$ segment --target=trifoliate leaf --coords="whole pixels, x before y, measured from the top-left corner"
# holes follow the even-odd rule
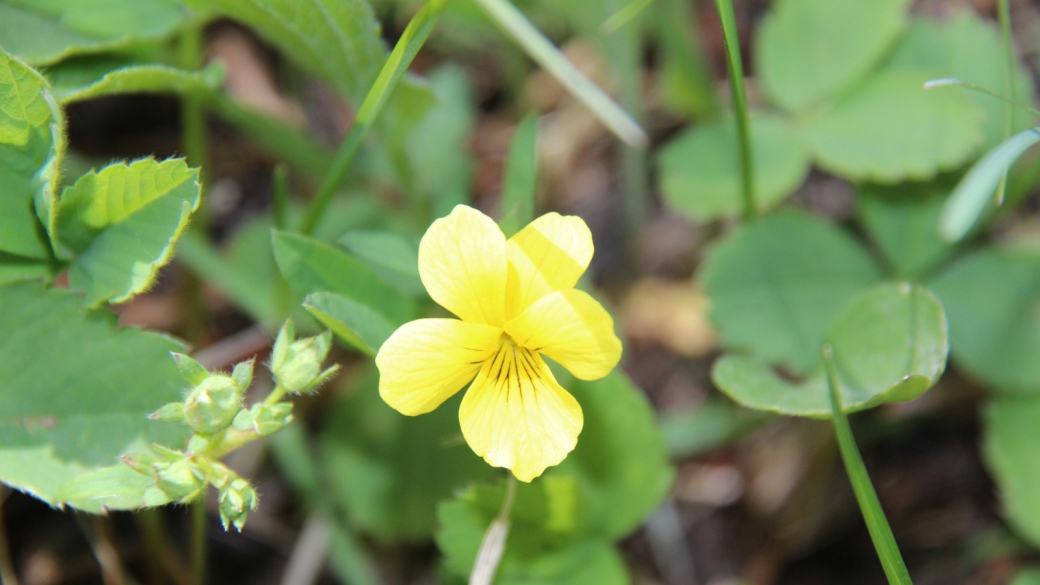
[[[803,112],[854,84],[874,68],[905,27],[908,0],[782,0],[774,4],[773,12],[765,18],[760,28],[755,57],[764,88],[776,103],[792,111]]]
[[[91,307],[106,301],[116,303],[128,300],[151,285],[159,269],[170,260],[173,246],[187,224],[189,216],[198,206],[200,189],[197,170],[191,169],[180,159],[161,161],[146,159],[127,164],[115,164],[82,177],[62,193],[57,229],[58,238],[65,252],[74,256],[69,271],[70,286],[85,291],[84,302]]]
[[[410,296],[425,296],[425,289],[420,278],[418,268],[418,248],[417,243],[398,233],[370,231],[352,231],[343,235],[338,242],[369,267],[385,281],[394,286],[403,293]]]
[[[867,184],[859,186],[858,199],[859,213],[863,226],[892,268],[895,275],[901,278],[917,278],[936,266],[952,252],[953,248],[939,237],[938,231],[939,217],[951,189],[948,179],[923,183],[905,183],[894,186]]]
[[[695,219],[705,221],[739,214],[743,205],[743,182],[736,131],[732,118],[724,117],[695,127],[672,142],[662,151],[660,160],[662,188],[666,202],[673,208]],[[767,209],[797,188],[804,179],[809,169],[808,153],[794,129],[782,118],[769,115],[757,115],[749,119],[753,151],[757,205],[761,209]]]
[[[149,420],[146,415],[179,398],[186,384],[169,353],[183,350],[179,344],[163,336],[128,328],[118,329],[116,316],[105,310],[84,310],[77,294],[65,290],[47,289],[37,282],[21,282],[0,286],[0,445],[0,481],[53,504],[57,502],[56,489],[84,473],[119,464],[118,455],[146,450],[151,442],[174,446],[184,441],[183,426]]]

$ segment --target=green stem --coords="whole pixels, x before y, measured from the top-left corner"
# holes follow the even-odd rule
[[[982,93],[1004,102],[1008,104],[1028,111],[1035,116],[1040,117],[1040,111],[1024,103],[1009,98],[999,94],[992,90],[981,86],[965,82],[957,78],[940,78],[927,81],[923,85],[923,89],[930,89],[947,86],[954,85]]]
[[[826,371],[831,402],[832,418],[839,447],[845,467],[867,527],[890,585],[913,585],[889,524],[881,506],[855,441],[849,422],[843,409],[833,351],[831,345],[825,345],[822,352]]]
[[[286,166],[280,163],[275,167],[272,178],[273,204],[272,214],[274,227],[279,230],[284,230],[287,225],[287,215],[289,186],[288,183],[288,172]]]
[[[144,551],[147,582],[151,585],[161,585],[165,582],[163,574],[163,554],[166,547],[163,529],[163,521],[161,509],[157,508],[144,508],[137,511],[134,516],[137,521],[141,534]]]
[[[725,41],[728,72],[738,136],[743,185],[744,215],[745,222],[757,217],[757,210],[755,190],[755,176],[750,134],[748,106],[746,96],[741,53],[732,4],[732,0],[716,0],[716,6],[719,16]]]
[[[338,152],[332,167],[326,175],[300,226],[300,233],[309,234],[313,232],[355,157],[364,138],[385,105],[397,83],[407,70],[414,58],[429,36],[447,5],[447,0],[428,0],[409,23],[365,98],[346,137]]]
[[[1006,66],[1005,75],[1005,88],[1010,99],[1014,100],[1016,96],[1015,77],[1015,57],[1012,42],[1009,0],[998,0],[998,11],[1005,53]],[[1009,104],[1005,104],[1005,114],[1002,141],[1006,141],[1010,137],[1013,124],[1013,112]],[[1000,205],[1004,203],[1008,171],[1005,169],[997,190],[997,204]]]
[[[614,33],[641,13],[652,4],[655,0],[632,0],[623,8],[604,21],[600,27],[601,34],[609,35]]]
[[[3,513],[3,505],[9,493],[8,489],[0,483],[0,582],[4,585],[19,585],[18,577],[11,559],[7,534],[4,523]]]
[[[277,403],[287,393],[287,389],[281,385],[277,384],[272,392],[268,396],[264,401],[264,404],[269,406]]]
[[[475,0],[488,13],[491,18],[518,42],[528,55],[543,67],[575,97],[583,103],[615,134],[632,147],[643,148],[647,147],[648,139],[642,128],[600,88],[581,72],[508,0]]]
[[[192,542],[191,546],[192,554],[192,585],[205,585],[207,561],[206,532],[207,514],[205,493],[199,495],[191,505],[192,513]]]
[[[490,524],[484,535],[469,578],[468,585],[491,585],[504,552],[510,526],[510,517],[515,497],[517,482],[516,477],[510,472],[502,506],[498,515]]]
[[[188,90],[182,95],[181,106],[181,116],[182,148],[189,166],[201,168],[205,166],[206,153],[205,118],[204,102],[198,92]],[[194,72],[203,66],[203,22],[193,22],[184,28],[179,41],[179,66],[185,70]],[[200,205],[200,212],[205,208]]]

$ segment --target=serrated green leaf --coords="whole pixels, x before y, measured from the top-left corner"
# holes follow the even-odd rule
[[[820,347],[829,328],[847,302],[879,281],[879,269],[863,247],[845,232],[817,218],[801,212],[779,211],[743,226],[713,246],[699,276],[712,305],[711,316],[718,327],[725,349],[749,351],[769,364],[783,365],[803,374],[812,371],[819,361]]]
[[[7,51],[35,65],[51,64],[71,55],[125,48],[142,39],[160,40],[172,35],[186,20],[189,12],[173,0],[0,0],[0,45]]]
[[[332,85],[344,96],[359,105],[374,81],[387,55],[387,50],[380,36],[380,26],[366,0],[188,0],[188,5],[222,12],[253,27],[263,37],[283,50],[301,66]]]
[[[538,116],[530,113],[517,127],[510,146],[503,182],[501,200],[500,226],[507,237],[511,237],[534,219],[538,161],[537,156],[538,124]]]
[[[105,310],[85,310],[77,294],[64,290],[46,289],[38,282],[17,282],[0,287],[0,414],[0,481],[54,504],[58,487],[83,474],[118,463],[118,455],[146,450],[152,441],[175,447],[186,438],[182,426],[148,420],[147,415],[169,402],[178,400],[186,384],[168,352],[183,351],[181,345],[163,336],[128,328],[118,329],[116,316]]]
[[[85,292],[84,302],[91,307],[106,301],[116,303],[128,300],[151,285],[159,269],[169,261],[174,244],[187,224],[190,214],[198,207],[200,190],[197,170],[189,168],[181,158],[159,162],[153,159],[143,159],[129,164],[123,163],[111,165],[98,172],[90,172],[64,191],[60,200],[56,232],[64,251],[73,257],[69,270],[69,285]]]
[[[895,183],[909,179],[918,180],[930,179],[940,171],[953,168],[967,161],[985,141],[985,113],[966,93],[922,89],[923,82],[938,76],[931,72],[911,70],[886,70],[877,75],[829,109],[805,123],[805,137],[819,165],[827,171],[855,181],[871,180],[881,183]]]
[[[944,370],[948,351],[947,327],[942,305],[934,295],[923,287],[906,284],[884,284],[866,293],[854,301],[843,311],[829,331],[826,341],[832,346],[840,387],[842,406],[847,413],[865,409],[883,402],[905,401],[919,396],[935,383]],[[764,362],[753,357],[727,355],[717,362],[712,371],[712,379],[722,391],[744,406],[791,415],[827,418],[832,414],[828,387],[824,374],[820,372],[800,382],[786,381]]]
[[[1006,77],[1005,50],[999,31],[994,24],[971,10],[964,10],[942,20],[934,20],[922,17],[914,18],[905,37],[886,66],[887,69],[911,69],[935,71],[938,77],[959,79],[965,82],[989,89],[1003,95],[1008,94]],[[970,91],[960,87],[943,87],[929,91],[967,92],[985,113],[986,148],[992,148],[1004,140],[1005,115],[1009,108],[1013,115],[1012,133],[1028,128],[1034,119],[1030,114],[990,96]],[[1016,94],[1011,98],[1028,104],[1033,94],[1031,76],[1017,63],[1014,82]]]
[[[984,412],[984,431],[983,452],[985,460],[999,489],[1004,514],[1015,531],[1035,546],[1040,546],[1040,427],[1037,423],[1040,418],[1040,402],[1034,398],[1004,397],[990,402]]]
[[[48,280],[55,275],[56,267],[49,262],[12,255],[0,252],[0,284],[18,280],[35,279]]]
[[[939,226],[939,232],[947,241],[954,242],[962,238],[969,233],[994,197],[995,192],[1006,172],[1023,153],[1040,141],[1040,131],[1034,128],[1020,132],[990,151],[971,168],[954,190],[942,211]]]
[[[345,234],[337,241],[369,267],[385,281],[394,286],[404,294],[414,297],[426,295],[418,270],[418,245],[403,235],[391,232],[361,231],[352,231]]]
[[[386,317],[370,307],[357,302],[345,296],[329,292],[318,292],[308,295],[304,300],[303,307],[321,323],[330,329],[340,338],[357,349],[370,356],[374,356],[382,345],[392,334],[396,328]]]
[[[46,82],[38,73],[19,61],[0,51],[0,252],[41,260],[48,260],[51,255],[50,246],[39,222],[50,224],[52,216],[54,183],[58,173],[60,156],[64,149],[63,120],[60,109],[48,92]]]
[[[743,203],[743,191],[736,131],[732,118],[724,117],[697,126],[680,136],[662,151],[660,160],[662,189],[666,202],[673,208],[695,219],[704,221],[740,214]],[[750,128],[754,159],[757,202],[761,210],[773,206],[800,185],[809,171],[809,155],[796,131],[782,118],[766,114],[750,117]]]
[[[379,313],[396,327],[417,316],[417,308],[413,301],[382,280],[376,273],[348,253],[308,237],[274,230],[272,238],[275,256],[279,268],[295,295],[301,298],[316,292],[331,292],[350,299]]]
[[[875,67],[906,25],[906,11],[910,0],[782,0],[775,3],[773,11],[761,23],[755,58],[764,88],[776,103],[790,110],[803,112],[856,83]]]
[[[436,504],[471,482],[491,478],[495,472],[473,453],[463,440],[458,422],[458,411],[461,395],[449,400],[434,412],[418,417],[404,417],[389,407],[379,396],[374,369],[370,369],[337,407],[322,439],[323,466],[333,488],[331,495],[340,502],[354,525],[385,540],[421,540],[429,537],[434,529]]]
[[[182,94],[197,91],[211,91],[215,89],[205,72],[191,72],[163,65],[132,65],[108,71],[99,78],[77,87],[65,87],[64,91],[56,92],[63,103],[72,103],[107,95],[127,93],[173,93]]]
[[[1036,250],[991,248],[960,258],[941,273],[931,286],[943,303],[950,323],[952,354],[959,367],[999,390],[1015,393],[1040,393],[1040,323],[1037,318],[1040,301],[1040,254]]]
[[[934,181],[926,183],[905,183],[894,186],[884,186],[873,184],[860,185],[858,193],[859,216],[866,230],[892,268],[896,276],[902,278],[917,278],[936,266],[953,252],[953,248],[939,237],[937,228],[941,211],[949,193],[948,181]]]
[[[159,506],[172,502],[172,498],[156,487],[155,479],[137,472],[121,462],[115,465],[82,475],[63,485],[56,491],[55,500],[78,509],[97,513],[110,510],[130,510]]]

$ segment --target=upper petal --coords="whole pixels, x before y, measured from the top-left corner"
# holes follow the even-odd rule
[[[465,321],[501,326],[504,320],[507,267],[505,237],[495,222],[479,211],[464,205],[457,205],[449,216],[434,221],[421,240],[419,250],[419,270],[422,282],[433,300]]]
[[[509,261],[509,286],[507,290],[507,318],[511,318],[545,295],[555,291],[573,288],[590,263],[594,250],[591,232],[583,220],[576,216],[562,216],[557,213],[549,213],[538,218],[512,237],[507,244],[507,253]]]
[[[546,468],[562,461],[575,446],[583,424],[582,410],[576,400],[558,384],[545,363],[539,356],[507,342],[492,360],[485,363],[473,384],[463,398],[459,415],[464,437],[473,450],[491,465],[511,469],[517,479],[527,482],[542,474]]]
[[[568,369],[577,377],[584,380],[593,380],[606,376],[619,362],[622,351],[622,344],[615,334],[613,320],[600,303],[583,291],[572,289],[552,293],[536,301],[518,316],[505,324],[504,330],[518,344],[532,351],[543,353]]]
[[[404,414],[413,416],[431,411],[473,379],[485,361],[494,354],[500,343],[501,329],[491,326],[452,319],[421,319],[404,324],[382,345],[375,359],[380,374],[379,387],[380,395],[387,404]]]

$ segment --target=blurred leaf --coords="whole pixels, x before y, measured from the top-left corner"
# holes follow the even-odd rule
[[[695,219],[705,221],[738,214],[742,211],[743,191],[736,131],[732,117],[723,117],[694,127],[669,144],[661,153],[661,180],[664,197],[670,206]],[[798,134],[781,118],[769,114],[750,117],[750,128],[755,166],[756,191],[760,208],[767,209],[795,190],[803,181],[809,170],[809,158]]]
[[[1040,585],[1040,568],[1029,567],[1029,568],[1020,569],[1011,580],[1008,585]]]
[[[847,302],[876,283],[881,278],[877,266],[860,244],[843,231],[813,216],[801,212],[779,211],[742,226],[728,237],[713,245],[700,276],[712,307],[712,314],[726,349],[751,351],[766,363],[786,366],[802,374],[812,371],[819,361],[820,347],[829,328]]]
[[[302,298],[316,292],[332,292],[374,312],[394,327],[417,317],[417,308],[414,302],[380,279],[375,272],[347,253],[314,239],[295,234],[273,230],[272,238],[276,261],[282,274],[297,297]],[[365,338],[372,342],[375,331],[380,331],[377,324],[373,330],[373,320],[367,315],[363,321],[365,332],[355,331],[353,337],[343,337],[345,342],[366,352],[370,350],[366,343],[360,341]],[[325,308],[331,297],[318,302]],[[337,327],[339,333],[343,334],[343,328]]]
[[[691,4],[683,0],[657,0],[653,18],[656,27],[658,47],[661,61],[658,78],[658,90],[665,105],[688,116],[697,117],[715,114],[719,109],[714,78],[704,54],[704,50],[697,27],[691,25],[695,20]]]
[[[967,161],[985,140],[984,112],[965,92],[924,90],[921,84],[937,76],[927,71],[896,70],[882,72],[842,99],[833,108],[805,122],[805,136],[820,166],[830,172],[854,181],[872,180],[881,183],[895,183],[909,179],[918,180],[929,179],[940,171],[955,167]]]
[[[55,494],[55,500],[78,509],[94,512],[112,510],[134,510],[139,508],[160,506],[173,501],[169,496],[157,488],[155,479],[135,471],[120,461],[115,465],[82,475],[61,486]]]
[[[67,84],[56,89],[56,93],[63,103],[72,103],[107,95],[129,93],[173,93],[182,94],[197,91],[213,91],[220,79],[208,80],[206,75],[216,75],[207,71],[199,72],[192,72],[162,65],[132,65],[107,71],[101,76],[77,87],[71,87]],[[88,73],[83,71],[83,76],[87,77]]]
[[[1002,95],[1007,95],[1006,67],[997,66],[1005,62],[1005,51],[998,28],[972,10],[963,10],[948,18],[935,20],[920,17],[913,19],[907,35],[887,65],[886,69],[911,69],[935,71],[938,77],[951,77],[992,90]],[[966,92],[985,113],[986,148],[991,148],[1003,141],[1006,108],[1010,108],[1014,116],[1012,131],[1016,132],[1031,126],[1032,115],[992,97],[958,87],[944,87],[929,91]],[[1019,63],[1015,73],[1016,96],[1010,96],[1016,100],[1028,103],[1033,93],[1031,78]]]
[[[346,342],[370,356],[374,356],[382,345],[396,329],[396,325],[372,308],[341,295],[329,292],[316,292],[308,295],[304,300],[303,305],[310,314]]]
[[[769,418],[755,411],[740,408],[725,400],[711,400],[696,407],[677,409],[663,413],[658,423],[660,431],[666,442],[669,454],[673,460],[690,458],[705,455],[729,443]]]
[[[66,251],[74,255],[69,271],[69,285],[85,291],[84,304],[95,306],[105,301],[116,303],[126,301],[152,284],[159,269],[169,261],[174,243],[187,224],[189,216],[198,207],[200,192],[197,170],[188,168],[182,158],[159,162],[149,158],[129,163],[112,164],[98,172],[90,172],[64,191],[60,200],[57,228],[58,239]]]
[[[937,227],[941,210],[950,190],[946,180],[924,183],[905,183],[894,186],[884,186],[873,184],[864,184],[859,187],[858,197],[859,213],[863,226],[894,270],[895,275],[901,278],[918,278],[947,258],[954,251],[951,246],[939,238]]]
[[[380,37],[380,26],[366,0],[185,0],[188,5],[219,11],[251,26],[264,38],[280,48],[304,68],[327,82],[355,104],[359,104],[368,91],[386,58],[387,50]]]
[[[942,306],[936,297],[925,288],[906,284],[884,284],[859,297],[844,310],[831,328],[826,340],[833,348],[844,411],[851,412],[868,408],[883,402],[905,401],[915,398],[934,385],[945,368],[948,345],[946,322]],[[827,418],[831,415],[830,395],[824,374],[820,372],[801,382],[787,381],[763,362],[753,357],[727,355],[717,362],[712,371],[712,379],[722,391],[744,406],[791,415]]]
[[[789,110],[803,112],[856,83],[871,71],[905,28],[908,0],[781,0],[773,4],[773,10],[762,22],[756,47],[755,59],[764,89],[776,103]]]
[[[345,233],[338,241],[383,279],[404,294],[414,297],[425,295],[425,290],[418,271],[418,248],[416,244],[400,234],[389,232],[363,231],[354,231]]]
[[[1016,393],[1040,393],[1040,259],[1040,254],[1036,250],[991,248],[960,258],[941,273],[931,286],[942,301],[949,320],[953,356],[958,366],[999,390]]]
[[[433,412],[417,417],[404,417],[389,407],[379,396],[374,368],[369,368],[336,408],[322,438],[323,466],[333,487],[332,496],[340,502],[354,525],[387,541],[403,540],[420,541],[433,534],[437,502],[448,497],[468,483],[492,477],[494,471],[472,452],[462,438],[458,422],[458,410],[462,395],[449,400]]]
[[[537,145],[539,120],[537,114],[529,114],[517,127],[511,143],[504,176],[501,198],[500,226],[507,237],[511,237],[534,219],[538,169]]]
[[[59,170],[59,160],[64,149],[63,122],[61,111],[47,90],[46,82],[37,72],[0,51],[0,252],[32,259],[47,260],[51,255],[50,245],[39,223],[49,224],[52,220],[52,213],[55,183]]]
[[[20,257],[0,252],[0,284],[17,280],[32,279],[49,279],[54,276],[57,267],[45,261]]]
[[[0,47],[34,65],[51,64],[71,55],[112,50],[127,47],[141,40],[160,40],[172,35],[187,19],[188,11],[172,0],[0,0]]]
[[[96,469],[115,465],[118,455],[146,450],[152,441],[175,447],[185,439],[182,426],[149,420],[146,416],[165,404],[179,399],[185,382],[168,352],[183,351],[182,346],[166,337],[129,328],[117,329],[117,317],[109,311],[84,309],[78,295],[67,290],[46,289],[38,282],[19,282],[0,287],[0,395],[0,481],[56,505],[55,491],[68,481]]]
[[[954,190],[942,211],[939,227],[940,234],[948,241],[957,241],[964,237],[976,223],[992,199],[1001,180],[1013,163],[1027,150],[1040,140],[1040,132],[1036,129],[1028,129],[1013,136],[989,152],[971,168]]]
[[[1040,402],[1034,398],[1004,397],[990,402],[985,410],[984,423],[985,434],[983,451],[985,460],[999,489],[1004,514],[1015,531],[1035,546],[1040,546],[1040,427],[1037,423],[1040,418]]]

